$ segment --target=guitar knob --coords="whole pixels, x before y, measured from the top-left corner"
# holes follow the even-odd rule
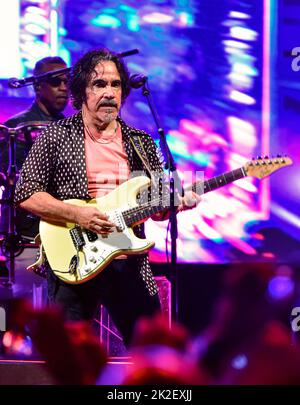
[[[95,263],[96,263],[97,260],[96,259],[94,256],[90,256],[89,259],[90,262]]]
[[[86,273],[89,273],[91,270],[92,269],[88,266],[84,266],[82,270]]]
[[[92,245],[91,247],[91,251],[96,252],[98,251],[98,249],[96,245]]]

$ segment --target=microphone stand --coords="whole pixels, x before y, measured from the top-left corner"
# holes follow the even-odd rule
[[[24,249],[20,238],[16,231],[15,222],[16,212],[14,204],[14,192],[15,188],[17,171],[16,160],[16,138],[17,134],[15,129],[8,129],[8,146],[9,162],[7,172],[6,184],[7,190],[7,198],[1,201],[8,205],[8,230],[3,240],[1,248],[2,252],[9,260],[9,265],[8,280],[2,284],[11,289],[15,279],[15,257],[22,253]]]
[[[169,171],[170,187],[170,219],[171,251],[171,271],[170,275],[171,285],[171,302],[173,319],[178,322],[178,311],[179,307],[178,302],[178,279],[177,256],[177,243],[178,233],[175,200],[175,195],[177,188],[181,183],[176,167],[176,165],[168,145],[167,142],[164,130],[161,125],[157,112],[155,108],[150,90],[148,86],[147,78],[145,76],[143,83],[142,94],[145,96],[155,122],[159,136],[159,144],[165,160],[165,169]]]

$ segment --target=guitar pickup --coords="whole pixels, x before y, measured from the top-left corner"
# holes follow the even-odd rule
[[[89,241],[89,242],[93,242],[97,240],[98,238],[97,234],[89,230],[86,230],[86,234]]]
[[[76,249],[76,250],[80,250],[85,244],[85,243],[81,228],[78,226],[76,226],[69,231],[74,245]]]
[[[109,216],[109,220],[114,223],[116,228],[117,232],[121,232],[124,231],[125,227],[126,227],[125,224],[122,214],[116,210],[112,212],[111,212]]]

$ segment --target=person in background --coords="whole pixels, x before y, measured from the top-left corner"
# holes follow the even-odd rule
[[[25,127],[22,135],[22,128],[20,131],[21,136],[16,136],[16,164],[18,173],[21,168],[34,140],[31,136],[30,131],[27,132],[26,125],[32,125],[33,129],[35,124],[47,124],[65,117],[63,113],[68,103],[69,98],[68,83],[68,79],[65,73],[39,80],[34,84],[35,98],[32,104],[26,110],[11,117],[4,122],[4,125],[9,128]],[[16,228],[17,233],[28,238],[34,238],[38,232],[38,219],[19,208],[16,212]],[[46,73],[67,68],[66,64],[62,58],[57,56],[48,56],[36,62],[33,72],[33,76],[37,77]],[[0,153],[1,171],[6,174],[8,170],[8,142],[2,142],[0,149]],[[7,205],[2,205],[1,210],[1,231],[5,233],[8,229],[8,225],[7,221],[8,217],[7,213],[8,209]],[[3,199],[8,196],[4,189]]]
[[[64,118],[63,112],[67,105],[69,97],[68,86],[68,79],[66,73],[61,74],[38,80],[34,85],[35,98],[31,106],[24,111],[8,119],[4,124],[5,125],[10,128],[14,128],[21,124],[29,122],[52,122]],[[46,57],[36,62],[33,72],[33,76],[37,77],[49,72],[68,68],[62,57],[50,57]]]

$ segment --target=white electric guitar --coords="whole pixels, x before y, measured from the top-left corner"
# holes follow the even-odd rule
[[[150,179],[144,175],[128,180],[106,196],[89,201],[77,200],[66,200],[65,202],[79,206],[94,205],[107,214],[109,218],[116,226],[115,230],[107,236],[103,236],[84,229],[73,223],[54,223],[41,220],[40,225],[41,253],[37,262],[27,268],[39,274],[39,269],[46,257],[53,272],[66,283],[77,284],[83,283],[97,275],[115,258],[124,254],[128,255],[145,253],[154,246],[154,242],[146,239],[142,239],[135,236],[132,228],[137,224],[147,220],[151,216],[164,210],[166,205],[152,202],[140,205],[136,202],[138,193],[150,185]],[[281,168],[292,164],[292,160],[287,157],[279,157],[273,158],[261,158],[247,162],[244,166],[240,168],[202,182],[198,182],[184,190],[192,190],[201,195],[247,176],[256,177],[260,179],[264,178]]]

